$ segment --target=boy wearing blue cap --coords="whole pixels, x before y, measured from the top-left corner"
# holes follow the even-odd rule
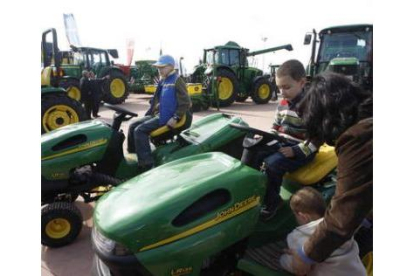
[[[161,79],[158,84],[157,89],[151,102],[150,109],[146,112],[145,117],[141,118],[130,124],[128,134],[128,152],[137,152],[138,164],[141,170],[146,170],[152,167],[154,162],[151,152],[149,136],[152,131],[162,126],[166,125],[173,128],[177,123],[189,110],[191,106],[191,100],[188,94],[184,80],[178,75],[174,69],[175,63],[174,58],[169,55],[162,55],[153,66],[157,67]]]

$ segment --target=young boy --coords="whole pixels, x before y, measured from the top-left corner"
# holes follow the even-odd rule
[[[291,197],[290,206],[296,218],[297,223],[300,225],[291,232],[287,237],[287,243],[290,250],[295,250],[303,245],[316,229],[323,220],[326,207],[325,202],[321,194],[313,188],[307,187],[298,191]],[[351,275],[355,276],[366,275],[365,269],[359,257],[359,250],[357,244],[352,237],[340,247],[333,252],[325,261],[314,265],[308,275],[309,276],[325,275],[346,276]],[[292,255],[287,253],[280,256],[280,264],[282,268],[294,274],[292,267]]]
[[[264,221],[269,220],[276,214],[277,208],[281,205],[282,200],[279,194],[284,174],[295,170],[313,160],[318,149],[317,143],[308,143],[303,141],[306,129],[304,128],[302,120],[296,112],[297,105],[304,96],[304,87],[306,83],[306,76],[305,69],[301,62],[297,60],[288,60],[281,65],[277,71],[276,76],[276,83],[280,91],[283,98],[278,105],[276,110],[275,119],[271,131],[287,138],[287,142],[281,143],[269,143],[263,146],[255,146],[250,149],[246,149],[243,154],[242,161],[246,164],[256,168],[263,162],[262,168],[268,176],[268,186],[265,198],[264,205],[261,212],[261,217]]]

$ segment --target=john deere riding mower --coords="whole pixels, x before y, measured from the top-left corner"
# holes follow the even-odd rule
[[[237,43],[230,41],[224,45],[204,50],[203,62],[195,68],[191,78],[191,83],[202,83],[205,94],[200,99],[196,98],[193,100],[196,104],[201,101],[209,101],[215,106],[229,106],[235,101],[244,102],[249,96],[256,104],[263,104],[268,103],[272,96],[272,86],[269,80],[270,76],[264,75],[262,70],[253,67],[249,67],[247,57],[253,56],[285,49],[289,51],[294,50],[290,44],[252,52],[245,48],[240,47]]]
[[[359,84],[367,90],[372,91],[373,75],[373,25],[369,24],[362,24],[360,25],[353,25],[332,27],[321,30],[318,35],[315,29],[312,33],[306,34],[304,44],[307,45],[312,44],[312,49],[311,58],[307,69],[309,77],[312,78],[317,74],[326,71],[332,71],[338,73],[343,74]]]
[[[55,29],[47,29],[42,35],[42,56],[43,66],[41,74],[41,134],[45,133],[66,125],[79,122],[87,118],[81,103],[69,97],[65,89],[60,86],[63,73],[61,66],[61,61],[62,57],[57,44],[57,37]]]
[[[284,203],[273,219],[265,223],[258,219],[267,184],[267,176],[256,168],[249,167],[231,156],[217,152],[200,154],[180,159],[161,166],[129,180],[103,196],[96,205],[93,218],[92,244],[95,252],[93,275],[107,276],[128,275],[258,275],[289,275],[284,272],[272,270],[262,264],[272,255],[274,243],[285,239],[286,234],[296,227],[296,223],[288,203],[289,198],[296,190],[309,185],[320,191],[328,202],[335,190],[337,158],[333,147],[323,146],[313,162],[285,177],[281,193]],[[262,135],[264,143],[284,138],[243,126],[234,126],[239,130],[254,134]]]
[[[72,202],[80,195],[87,203],[95,200],[112,187],[141,173],[138,169],[136,154],[124,154],[123,147],[125,136],[120,128],[121,124],[137,115],[117,106],[107,105],[108,109],[115,110],[114,119],[111,125],[98,120],[88,121],[71,125],[43,135],[41,140],[42,160],[41,182],[42,188],[42,244],[51,247],[59,247],[71,243],[78,235],[81,229],[83,219],[78,209]],[[153,155],[156,166],[184,157],[200,153],[214,151],[221,151],[240,159],[241,154],[240,150],[244,135],[242,131],[230,127],[229,123],[237,123],[247,125],[241,118],[228,116],[223,114],[213,114],[202,119],[180,133],[182,129],[189,127],[191,117],[185,116],[180,120],[175,129],[170,130],[165,126],[151,132],[151,139],[154,146]],[[162,185],[167,179],[159,178],[158,182]]]
[[[124,102],[128,96],[128,88],[127,77],[119,66],[115,66],[109,57],[118,58],[118,51],[115,49],[102,49],[87,47],[76,47],[72,45],[71,46],[72,51],[66,52],[68,57],[68,64],[63,64],[62,67],[64,71],[64,77],[63,81],[65,87],[75,86],[79,87],[79,83],[81,76],[81,72],[84,70],[89,70],[95,73],[96,77],[99,78],[109,75],[110,77],[108,81],[104,83],[102,94],[102,100],[107,103],[114,104],[119,104]],[[80,95],[75,96],[80,98]]]

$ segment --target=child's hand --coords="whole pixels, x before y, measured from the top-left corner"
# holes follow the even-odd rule
[[[279,152],[283,154],[285,157],[290,158],[294,157],[295,155],[294,151],[293,151],[292,147],[283,147],[279,149]]]
[[[284,248],[283,251],[283,253],[290,255],[293,255],[293,250],[289,248]]]

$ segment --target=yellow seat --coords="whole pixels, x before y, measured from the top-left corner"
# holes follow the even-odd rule
[[[41,72],[41,86],[49,86],[51,85],[50,82],[52,74],[52,67],[48,66],[50,67],[43,68]]]
[[[320,147],[319,151],[312,162],[306,165],[291,173],[287,173],[285,176],[286,179],[301,183],[303,185],[309,185],[314,184],[318,182],[337,166],[338,162],[338,159],[335,152],[335,148],[325,144]]]
[[[150,133],[150,137],[153,138],[157,137],[161,135],[170,131],[170,128],[166,125],[163,126],[155,130]],[[184,115],[173,128],[173,129],[177,129],[182,127],[185,124],[186,120],[186,114],[184,114]]]

